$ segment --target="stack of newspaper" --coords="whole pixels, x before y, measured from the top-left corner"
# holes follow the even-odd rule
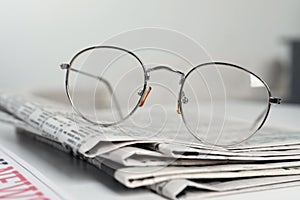
[[[180,138],[181,133],[178,140],[170,139],[175,132],[170,128],[165,128],[160,135],[145,137],[137,137],[141,135],[146,135],[150,133],[142,128],[126,126],[110,127],[101,127],[87,123],[68,109],[63,108],[56,103],[23,96],[0,93],[0,121],[14,125],[21,134],[30,134],[37,139],[85,160],[114,177],[119,182],[129,188],[146,187],[165,197],[172,199],[190,199],[261,190],[300,185],[300,132],[286,131],[281,131],[277,129],[267,128],[261,131],[247,142],[239,146],[228,148],[206,146],[190,140]]]

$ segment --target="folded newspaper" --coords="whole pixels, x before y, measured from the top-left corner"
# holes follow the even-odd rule
[[[83,159],[109,174],[119,182],[129,188],[146,187],[169,199],[198,199],[202,197],[207,197],[262,190],[300,185],[300,134],[296,131],[290,131],[271,128],[265,128],[248,141],[238,146],[229,148],[213,147],[194,142],[185,129],[178,129],[178,123],[174,121],[172,125],[155,134],[147,129],[131,126],[100,127],[84,121],[70,109],[57,103],[31,96],[0,93],[0,121],[11,124],[16,127],[17,132],[26,136],[32,136],[37,139],[63,151],[68,152],[77,157]]]

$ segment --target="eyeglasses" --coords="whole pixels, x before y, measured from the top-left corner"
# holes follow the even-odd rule
[[[252,72],[242,67],[233,64],[222,62],[207,62],[194,67],[186,73],[174,69],[166,65],[153,65],[146,67],[136,53],[116,46],[94,46],[82,50],[75,55],[69,63],[61,64],[60,68],[66,70],[65,81],[66,94],[74,110],[85,120],[95,125],[106,126],[117,125],[130,117],[138,108],[143,106],[152,88],[148,83],[153,72],[160,70],[165,70],[179,75],[179,88],[176,112],[181,115],[184,123],[189,132],[202,143],[224,146],[236,145],[248,139],[256,133],[264,124],[270,111],[271,104],[280,104],[281,99],[272,96],[269,88],[265,81]]]

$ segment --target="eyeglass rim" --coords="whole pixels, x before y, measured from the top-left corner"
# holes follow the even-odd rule
[[[74,55],[69,62],[69,66],[66,71],[65,78],[65,88],[67,95],[69,101],[72,107],[75,111],[78,114],[85,120],[95,125],[97,125],[105,127],[116,125],[121,123],[130,117],[137,109],[142,99],[147,87],[147,75],[145,67],[143,63],[139,57],[131,51],[128,50],[120,47],[107,45],[100,45],[98,46],[94,46],[86,48],[83,49]],[[75,61],[77,57],[86,52],[91,50],[98,49],[102,49],[100,48],[105,48],[117,50],[122,51],[134,57],[139,63],[143,70],[144,74],[143,79],[144,79],[143,88],[139,99],[136,104],[133,108],[125,117],[118,121],[110,123],[106,123],[96,122],[88,118],[83,114],[80,111],[75,104],[71,95],[69,84],[69,78],[70,70],[74,61]]]
[[[270,99],[273,98],[269,87],[265,81],[260,77],[251,71],[243,67],[239,66],[235,64],[224,62],[212,61],[214,62],[208,62],[200,64],[191,69],[185,76],[182,83],[180,87],[178,99],[179,104],[181,112],[181,116],[184,123],[189,132],[198,140],[202,143],[205,144],[212,146],[228,147],[232,147],[240,144],[246,141],[252,137],[262,128],[266,121],[270,112],[271,106],[271,104]],[[252,75],[262,82],[267,92],[268,96],[267,109],[262,121],[255,131],[246,138],[238,142],[232,144],[224,145],[210,143],[206,141],[205,141],[195,134],[189,127],[187,121],[184,116],[184,111],[181,98],[183,94],[183,88],[186,81],[190,74],[197,69],[208,65],[220,65],[239,69]]]

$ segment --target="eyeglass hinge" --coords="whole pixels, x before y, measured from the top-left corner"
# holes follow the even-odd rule
[[[63,69],[69,69],[70,65],[65,63],[64,63],[60,65],[60,68]]]
[[[270,103],[276,104],[280,104],[281,102],[281,98],[274,97],[270,97],[269,100]]]

